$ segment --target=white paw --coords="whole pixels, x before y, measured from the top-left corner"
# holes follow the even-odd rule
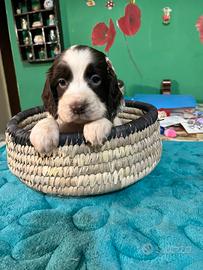
[[[103,118],[86,124],[84,125],[84,129],[83,131],[85,139],[88,142],[92,145],[101,145],[108,136],[110,134],[112,127],[112,122],[105,118]]]
[[[122,122],[119,117],[115,117],[113,121],[113,126],[118,126],[122,125]]]
[[[53,118],[47,118],[42,120],[41,120],[35,125],[31,131],[30,138],[31,144],[34,146],[35,150],[39,152],[40,153],[48,153],[58,146],[59,140],[59,130],[58,126],[56,122]]]

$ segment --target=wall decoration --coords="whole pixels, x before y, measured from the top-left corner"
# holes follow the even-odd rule
[[[200,42],[203,43],[203,15],[201,15],[198,19],[196,25],[196,27],[199,33]]]
[[[115,27],[113,22],[111,18],[109,22],[109,28],[104,22],[96,24],[92,32],[92,44],[98,46],[102,46],[106,44],[105,51],[108,52],[112,46],[114,42],[116,33]]]
[[[28,26],[26,19],[22,18],[21,21],[21,27],[24,31],[25,30],[29,27]]]
[[[55,25],[55,18],[54,14],[50,14],[49,16],[49,20],[48,25],[51,26]]]
[[[60,21],[60,17],[59,0],[11,0],[16,31],[17,41],[17,45],[19,49],[22,60],[31,63],[35,62],[39,63],[47,61],[53,61],[58,54],[63,50],[62,33]]]
[[[170,7],[167,7],[163,8],[163,13],[164,13],[162,17],[162,20],[163,24],[168,25],[170,22],[171,16],[170,12],[171,14],[172,9]]]
[[[124,34],[124,35],[129,36],[135,35],[138,31],[140,27],[141,23],[141,13],[139,7],[135,4],[131,3],[127,5],[125,9],[125,15],[119,19],[118,20],[117,22],[118,26],[120,29]]]
[[[44,24],[40,21],[34,21],[32,24],[32,28],[36,28],[44,26],[42,25]]]
[[[87,6],[92,7],[96,5],[95,1],[93,0],[87,0],[86,2]]]
[[[19,8],[17,8],[16,11],[17,14],[21,14],[21,9]]]
[[[38,35],[34,36],[34,43],[37,44],[43,44],[44,42],[44,40],[43,35]]]
[[[27,12],[27,7],[24,1],[22,2],[18,2],[17,6],[16,7],[16,13],[19,14]]]
[[[28,61],[33,59],[33,55],[31,51],[27,46],[25,52],[26,53],[26,57]]]
[[[115,6],[115,4],[113,0],[109,0],[107,1],[105,6],[110,10]]]
[[[53,7],[53,0],[45,0],[43,5],[45,9],[52,9]]]
[[[39,53],[39,59],[43,59],[42,60],[46,58],[46,54],[44,49],[45,48],[41,47]]]
[[[56,47],[55,45],[54,50],[54,55],[56,56],[60,54],[60,51],[57,45]]]
[[[49,41],[51,42],[55,42],[57,39],[55,32],[53,29],[51,29],[49,35]]]
[[[41,13],[34,13],[32,17],[32,22],[33,20],[32,24],[32,28],[39,27],[43,26],[42,18],[40,14]]]
[[[30,45],[32,41],[31,42],[30,32],[26,30],[22,31],[22,33],[23,43],[26,45]]]
[[[38,0],[31,0],[32,10],[33,11],[37,11],[41,9],[40,1]]]
[[[135,61],[129,46],[126,36],[133,36],[139,31],[141,24],[141,12],[138,6],[134,3],[136,1],[130,1],[130,2],[125,8],[125,15],[119,19],[117,20],[117,24],[120,30],[123,32],[127,49],[129,56],[130,59],[133,65],[141,78],[142,76],[142,75]]]
[[[143,76],[142,75],[133,57],[131,50],[130,50],[126,36],[133,36],[139,31],[141,24],[141,12],[139,8],[134,2],[135,1],[130,1],[130,2],[125,8],[125,12],[124,16],[117,20],[117,25],[119,29],[123,32],[129,57],[140,76],[141,77]],[[116,33],[116,31],[112,19],[110,19],[109,24],[109,28],[104,22],[98,23],[94,26],[94,27],[92,31],[92,45],[95,46],[101,46],[106,45],[105,50],[108,53],[113,44],[115,39]]]

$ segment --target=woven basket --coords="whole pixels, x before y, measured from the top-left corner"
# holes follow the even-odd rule
[[[31,128],[40,120],[46,117],[47,113],[40,107],[33,108],[19,113],[10,120],[6,131],[7,155],[8,165],[11,171],[30,187],[45,193],[60,195],[71,195],[75,196],[99,194],[113,191],[121,189],[137,181],[150,173],[160,160],[162,146],[160,138],[159,124],[157,120],[157,112],[156,108],[148,104],[129,101],[119,115],[124,125],[113,128],[108,140],[100,147],[91,147],[85,144],[83,135],[78,133],[72,134],[60,135],[59,147],[48,155],[41,155],[37,153],[30,143],[29,137]]]

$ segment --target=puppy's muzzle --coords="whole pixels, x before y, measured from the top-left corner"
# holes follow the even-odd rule
[[[74,103],[70,105],[70,109],[71,108],[73,114],[78,114],[76,115],[84,114],[86,111],[88,104],[85,102],[82,103],[78,102],[74,102]]]

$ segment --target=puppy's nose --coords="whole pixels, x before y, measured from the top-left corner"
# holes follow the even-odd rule
[[[83,114],[85,111],[87,107],[87,104],[85,103],[74,103],[70,105],[70,107],[73,113],[76,114]]]

